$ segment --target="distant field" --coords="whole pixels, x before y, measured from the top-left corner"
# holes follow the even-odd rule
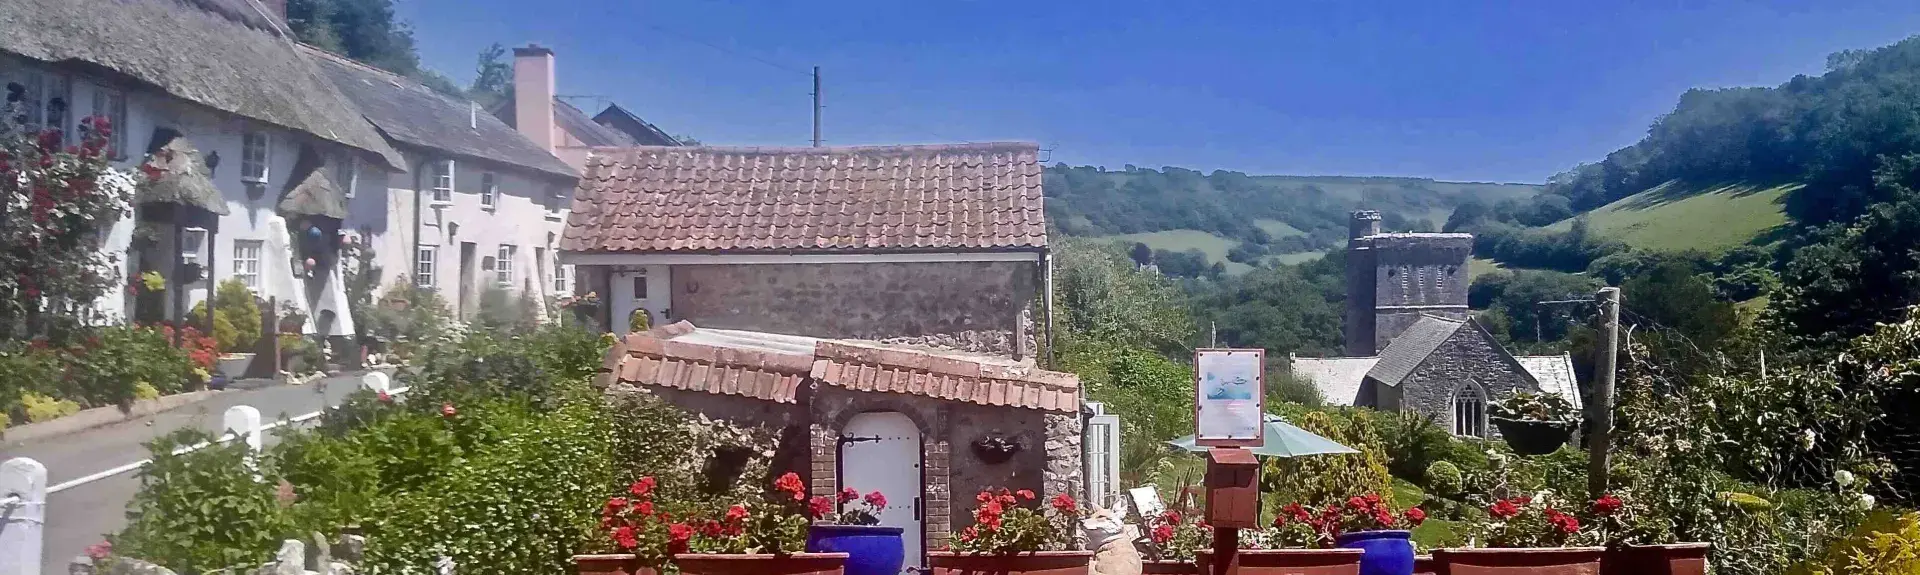
[[[1305,232],[1298,229],[1284,222],[1268,219],[1256,219],[1255,224],[1274,238],[1280,238],[1294,236],[1306,235]]]
[[[1506,269],[1504,265],[1494,260],[1476,256],[1469,259],[1469,282],[1478,277],[1485,274],[1498,272]]]
[[[1432,207],[1422,212],[1401,212],[1410,217],[1424,217],[1432,222],[1436,229],[1443,224],[1452,211],[1452,204],[1457,204],[1462,198],[1473,197],[1491,203],[1510,198],[1523,199],[1537,195],[1544,186],[1533,184],[1471,182],[1445,182],[1413,178],[1330,176],[1253,176],[1255,180],[1288,187],[1306,185],[1315,186],[1331,195],[1367,208],[1392,208],[1393,206],[1366,205],[1366,192],[1371,189],[1377,191],[1413,187],[1429,190],[1434,194],[1454,198],[1448,205]]]
[[[1788,223],[1781,204],[1784,195],[1799,188],[1802,184],[1762,185],[1746,183],[1693,184],[1679,181],[1669,182],[1588,212],[1587,218],[1592,230],[1605,237],[1621,240],[1634,248],[1661,251],[1696,249],[1711,252],[1722,252],[1748,243]],[[1553,224],[1549,229],[1566,230],[1570,228],[1572,219]]]
[[[1094,239],[1130,244],[1135,242],[1143,243],[1156,250],[1184,251],[1195,248],[1206,254],[1209,263],[1217,261],[1224,263],[1228,275],[1240,275],[1252,270],[1252,266],[1226,260],[1226,254],[1237,242],[1209,233],[1196,230],[1181,229],[1147,233],[1101,236]],[[1297,264],[1324,256],[1324,252],[1314,251],[1265,256],[1268,260],[1288,264]],[[1262,226],[1277,237],[1284,237],[1278,232],[1291,229],[1295,235],[1301,232],[1276,221],[1264,220]],[[1279,225],[1268,228],[1266,222]]]
[[[1311,252],[1303,252],[1273,255],[1265,256],[1268,260],[1290,265],[1303,263],[1324,257],[1325,252],[1317,251]]]

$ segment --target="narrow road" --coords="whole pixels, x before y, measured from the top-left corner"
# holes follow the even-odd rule
[[[21,456],[34,458],[47,467],[49,486],[150,457],[143,443],[176,430],[191,427],[217,433],[222,431],[222,415],[230,406],[249,405],[259,408],[263,423],[336,405],[361,384],[358,376],[341,376],[296,386],[279,385],[257,389],[224,391],[198,404],[77,433],[0,446],[0,460]],[[84,553],[84,549],[125,526],[126,506],[139,485],[136,470],[83,485],[50,496],[46,510],[46,537],[42,573],[64,573],[73,558]]]

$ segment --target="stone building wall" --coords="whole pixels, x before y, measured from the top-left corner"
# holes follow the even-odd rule
[[[1032,262],[941,262],[925,263],[679,265],[672,268],[671,320],[687,320],[701,327],[748,330],[829,338],[869,340],[943,348],[1021,358],[1033,355],[1032,305],[1038,292],[1038,266]]]
[[[1470,324],[1457,331],[1406,378],[1399,386],[1401,408],[1430,415],[1445,429],[1454,429],[1453,400],[1457,391],[1470,382],[1481,386],[1490,402],[1518,390],[1539,391],[1538,386],[1517,363],[1509,359],[1492,339],[1474,325]]]
[[[1424,313],[1459,319],[1466,318],[1469,281],[1468,261],[1472,252],[1472,236],[1468,234],[1379,234],[1364,239],[1367,256],[1363,263],[1372,269],[1365,281],[1373,282],[1371,312],[1373,350],[1355,355],[1371,355],[1383,349]]]

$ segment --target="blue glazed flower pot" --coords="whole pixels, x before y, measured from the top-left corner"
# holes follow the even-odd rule
[[[1360,575],[1412,575],[1414,567],[1414,551],[1410,538],[1410,531],[1400,530],[1347,532],[1338,536],[1336,543],[1340,548],[1360,549],[1365,552],[1360,565]]]
[[[806,548],[809,553],[848,553],[844,568],[845,575],[899,575],[904,562],[903,527],[814,524],[809,529]]]

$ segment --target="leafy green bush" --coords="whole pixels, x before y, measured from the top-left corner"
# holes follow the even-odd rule
[[[202,572],[237,566],[249,566],[270,560],[282,539],[294,531],[275,490],[279,479],[270,465],[259,465],[260,480],[246,464],[248,447],[242,442],[219,443],[187,454],[173,455],[174,448],[212,439],[212,434],[189,427],[148,444],[153,460],[140,471],[141,489],[129,504],[128,527],[112,539],[116,554],[148,560],[179,572]]]
[[[1457,496],[1462,493],[1465,484],[1462,473],[1458,467],[1447,461],[1435,461],[1425,470],[1425,477],[1427,489],[1437,495],[1445,497]]]
[[[212,335],[216,342],[218,349],[225,351],[239,351],[239,333],[229,315],[222,310],[216,309],[214,316]],[[196,304],[189,314],[188,321],[189,325],[202,326],[206,325],[206,303]]]
[[[414,286],[411,282],[401,281],[395,283],[382,293],[377,302],[361,312],[365,318],[365,324],[359,326],[363,334],[387,345],[389,351],[403,358],[408,357],[419,345],[444,340],[451,314],[445,301],[435,290]]]
[[[502,335],[526,333],[538,325],[538,321],[533,301],[529,299],[516,299],[513,292],[500,287],[488,286],[480,295],[478,310],[474,319],[474,327]]]
[[[492,573],[567,573],[570,558],[594,532],[601,500],[613,487],[614,467],[610,442],[611,426],[596,397],[569,399],[556,411],[503,421],[498,441],[416,489],[395,496],[376,521],[366,525],[368,540],[365,567],[376,574],[425,570],[442,554],[452,557],[457,565],[476,566]]]
[[[1301,458],[1268,458],[1264,475],[1265,490],[1283,501],[1296,501],[1313,506],[1344,502],[1355,494],[1378,493],[1391,496],[1392,486],[1372,409],[1351,409],[1307,411],[1304,415],[1288,419],[1294,425],[1360,451],[1356,454],[1325,455]],[[1416,502],[1392,502],[1410,504]]]

